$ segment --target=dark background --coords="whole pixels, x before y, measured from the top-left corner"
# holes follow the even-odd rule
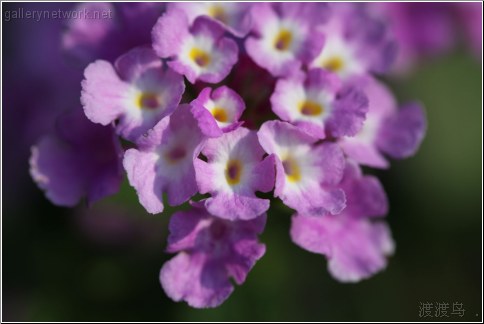
[[[341,284],[329,277],[324,257],[304,251],[292,243],[289,236],[290,212],[276,202],[269,212],[267,228],[260,238],[267,246],[267,253],[256,265],[246,280],[221,307],[211,310],[193,310],[184,303],[175,303],[166,297],[159,284],[158,273],[163,262],[172,256],[164,253],[169,212],[153,216],[146,214],[138,202],[134,191],[125,181],[120,193],[89,208],[84,204],[72,209],[53,206],[30,179],[28,172],[29,147],[49,128],[42,125],[41,119],[63,109],[53,103],[66,92],[50,81],[66,71],[65,63],[55,56],[60,21],[3,21],[2,148],[3,173],[2,178],[2,262],[2,319],[9,321],[300,321],[419,321],[419,303],[432,302],[463,303],[466,315],[462,318],[450,314],[449,320],[481,321],[482,253],[482,186],[482,94],[481,64],[461,46],[443,56],[424,61],[405,77],[387,78],[401,102],[417,98],[425,104],[428,120],[428,132],[419,152],[414,158],[393,162],[390,170],[376,172],[386,188],[390,202],[389,222],[396,242],[396,254],[390,258],[388,268],[370,279],[357,284]],[[77,104],[79,88],[76,83],[71,100],[73,105]],[[42,30],[50,35],[41,43]],[[49,4],[56,7],[69,5]]]

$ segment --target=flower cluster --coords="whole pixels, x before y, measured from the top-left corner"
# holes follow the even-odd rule
[[[92,202],[117,192],[125,170],[131,186],[135,188],[141,205],[151,214],[162,213],[165,205],[176,206],[188,203],[189,208],[171,215],[167,251],[176,255],[161,268],[160,282],[167,295],[176,301],[185,301],[194,308],[216,307],[229,297],[234,288],[232,281],[242,285],[253,265],[264,255],[265,245],[258,241],[264,229],[268,210],[277,197],[294,212],[290,234],[295,244],[308,251],[325,255],[331,276],[342,282],[355,282],[369,277],[384,268],[394,249],[391,233],[383,218],[388,212],[387,196],[376,176],[364,175],[361,167],[389,168],[388,158],[402,159],[415,154],[425,134],[426,120],[420,103],[398,105],[389,89],[374,77],[388,70],[396,54],[396,45],[383,18],[363,5],[346,3],[217,3],[168,3],[165,8],[155,4],[139,4],[131,9],[120,4],[119,11],[120,22],[89,25],[80,22],[69,25],[63,39],[65,50],[74,57],[94,60],[85,68],[81,94],[82,109],[59,120],[57,130],[33,147],[30,162],[32,176],[53,203],[73,207],[83,196]],[[128,44],[126,39],[135,34],[142,36]]]

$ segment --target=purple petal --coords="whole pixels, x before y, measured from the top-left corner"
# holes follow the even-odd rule
[[[76,205],[84,194],[84,181],[79,181],[75,160],[75,156],[72,151],[72,149],[66,148],[64,143],[55,137],[51,136],[45,136],[37,145],[32,147],[30,161],[30,172],[32,177],[39,187],[45,190],[45,193],[48,199],[57,205],[71,207]]]
[[[377,144],[382,151],[394,158],[400,159],[409,157],[415,154],[419,147],[425,135],[426,129],[426,118],[422,106],[417,103],[404,105],[398,112],[398,113],[386,119],[378,135]]]
[[[39,187],[45,190],[47,198],[55,204],[63,206],[75,206],[82,197],[86,196],[90,204],[100,199],[118,192],[122,177],[120,158],[121,154],[121,148],[111,127],[104,127],[91,123],[84,115],[81,109],[79,108],[58,117],[57,122],[57,132],[44,137],[36,146],[32,147],[32,154],[30,158],[30,174]]]
[[[321,218],[300,216],[299,214],[292,217],[292,222],[290,232],[291,238],[295,244],[308,251],[315,253],[331,256],[332,250],[330,238],[330,234],[321,224]]]
[[[344,87],[338,94],[338,98],[335,102],[334,106],[334,110],[327,122],[327,130],[333,137],[354,136],[362,127],[365,120],[368,109],[368,99],[363,92],[356,88],[352,87]]]
[[[114,65],[118,74],[122,80],[129,82],[133,82],[140,78],[145,72],[151,69],[158,69],[162,68],[162,63],[153,50],[149,48],[140,47],[132,50],[121,56],[116,60]]]
[[[124,110],[122,104],[123,96],[129,90],[129,85],[121,80],[119,78],[113,67],[109,62],[98,60],[88,66],[84,72],[85,79],[82,82],[82,88],[81,101],[86,115],[92,122],[104,125],[108,125],[119,117]]]
[[[156,182],[157,161],[158,157],[155,153],[149,152],[141,152],[135,149],[128,149],[125,154],[123,163],[130,183],[136,190],[141,204],[148,212],[154,214],[162,212],[164,208],[163,203],[163,187]]]
[[[378,168],[385,169],[389,167],[389,162],[385,158],[379,151],[372,143],[366,143],[359,141],[352,141],[351,138],[345,138],[340,141],[340,144],[346,154],[352,159],[360,164],[372,167]]]
[[[184,41],[189,37],[189,30],[188,19],[183,11],[173,8],[164,13],[158,20],[152,30],[153,47],[159,57],[166,58],[175,56],[179,54]]]
[[[195,248],[197,243],[196,239],[198,234],[201,229],[201,222],[209,217],[209,215],[205,210],[205,208],[196,204],[192,204],[193,208],[189,210],[178,212],[172,215],[169,225],[169,234],[167,251],[171,253],[178,252],[184,250],[189,250]]]
[[[258,138],[261,145],[268,154],[276,153],[278,142],[283,142],[299,144],[314,144],[318,139],[306,133],[299,130],[297,127],[285,122],[275,120],[273,121],[268,121],[263,124],[258,132]]]
[[[220,193],[206,200],[206,209],[212,214],[224,219],[232,220],[251,220],[264,213],[269,209],[270,203],[269,199],[263,199],[252,196],[245,196],[234,194]]]
[[[382,271],[387,265],[386,255],[393,253],[393,242],[388,227],[382,223],[373,224],[361,221],[345,225],[345,228],[340,230],[338,238],[333,238],[333,254],[329,261],[328,267],[330,272],[334,278],[342,282],[357,282],[370,277],[378,272]]]
[[[383,216],[387,214],[388,210],[388,201],[383,187],[377,178],[373,176],[364,176],[359,166],[353,162],[348,162],[345,171],[343,179],[340,186],[345,192],[347,200],[347,206],[344,213],[354,218]]]
[[[208,308],[217,307],[227,299],[234,289],[230,283],[226,275],[226,270],[217,263],[207,265],[206,256],[203,254],[187,254],[182,252],[164,264],[160,272],[160,282],[166,294],[175,301],[185,300],[191,306],[197,308]]]
[[[235,242],[233,246],[234,255],[229,261],[226,265],[227,273],[233,278],[236,283],[240,285],[244,283],[249,272],[258,260],[264,255],[266,250],[265,245],[257,243],[256,241],[250,240],[240,240]],[[265,217],[260,217],[257,219],[265,219]]]
[[[329,259],[328,268],[333,277],[342,282],[356,282],[367,278],[384,269],[387,263],[386,256],[393,253],[393,242],[388,227],[383,223],[372,223],[366,220],[356,220],[340,215],[317,218],[297,215],[292,218],[291,236],[294,242],[301,247],[311,252],[325,255]]]
[[[271,191],[274,187],[275,179],[275,166],[276,156],[272,154],[265,158],[262,162],[258,163],[253,172],[253,182],[252,184],[255,190],[263,192],[267,192]]]
[[[313,151],[313,154],[318,157],[317,163],[319,168],[323,171],[323,179],[321,183],[327,185],[335,185],[339,183],[342,179],[345,168],[346,162],[342,150],[336,143],[325,142],[315,147]]]
[[[213,185],[213,179],[217,176],[217,172],[216,168],[212,165],[206,162],[199,159],[194,159],[194,167],[196,171],[196,175],[197,183],[199,190],[200,194],[205,194],[211,192]]]

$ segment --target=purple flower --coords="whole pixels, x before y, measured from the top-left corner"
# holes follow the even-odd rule
[[[250,4],[246,3],[226,2],[218,2],[216,3],[210,2],[190,3],[168,3],[168,10],[173,7],[178,9],[184,12],[188,18],[189,24],[193,23],[197,17],[202,16],[210,17],[213,21],[218,23],[230,33],[237,37],[242,37],[246,36],[250,29],[251,25]]]
[[[284,76],[298,70],[302,64],[306,64],[312,61],[321,50],[324,42],[324,35],[318,28],[320,24],[325,22],[328,15],[327,5],[318,3],[259,3],[252,6],[253,30],[254,36],[247,39],[245,44],[248,54],[258,65],[266,69],[274,76]]]
[[[345,206],[345,196],[343,190],[334,187],[341,181],[345,164],[343,153],[337,144],[327,142],[315,146],[317,139],[304,132],[295,126],[285,122],[275,121],[268,121],[262,125],[258,133],[260,143],[266,152],[276,156],[276,176],[274,196],[279,197],[288,206],[305,215],[314,215],[337,214],[341,212]]]
[[[256,197],[255,191],[270,192],[274,186],[275,171],[274,166],[274,157],[270,156],[262,160],[265,153],[258,141],[256,133],[245,128],[239,128],[218,138],[206,140],[201,153],[207,158],[207,163],[199,159],[194,161],[197,182],[201,194],[211,193],[212,197],[205,201],[206,208],[212,214],[225,219],[233,220],[240,219],[245,220],[255,218],[268,210],[270,204],[269,200]]]
[[[85,196],[89,204],[117,192],[122,181],[121,148],[112,128],[96,125],[87,120],[80,108],[58,116],[55,132],[42,138],[37,145],[32,147],[30,161],[30,174],[39,187],[44,190],[47,197],[51,202],[57,205],[71,207],[77,204]]]
[[[383,155],[383,153],[395,159],[401,159],[409,157],[415,154],[419,147],[424,137],[426,130],[426,118],[422,106],[417,103],[410,103],[403,106],[399,109],[389,89],[375,79],[369,77],[352,81],[363,88],[369,99],[369,109],[366,120],[362,128],[356,136],[352,137],[347,137],[340,139],[341,146],[347,155],[359,163],[365,165],[378,168],[386,168],[390,165]]]
[[[166,193],[169,205],[179,205],[190,199],[197,191],[193,161],[198,155],[200,151],[200,145],[204,138],[190,110],[191,105],[180,105],[173,114],[163,119],[144,136],[139,138],[137,143],[139,148],[126,150],[123,163],[127,173],[130,184],[136,189],[140,202],[150,214],[163,212],[163,193]]]
[[[218,137],[225,133],[236,129],[243,123],[238,121],[240,117],[245,109],[245,104],[241,97],[234,91],[226,86],[223,86],[216,89],[212,92],[212,89],[208,87],[202,90],[197,98],[191,102],[193,106],[192,112],[197,120],[202,131],[207,137]]]
[[[85,78],[82,83],[81,101],[86,115],[92,122],[104,125],[117,121],[116,128],[117,133],[129,140],[133,141],[153,127],[158,121],[171,114],[179,103],[185,88],[182,76],[163,66],[161,61],[151,49],[145,48],[136,48],[117,59],[114,65],[106,61],[98,60],[88,66],[84,72]]]
[[[97,59],[112,61],[134,47],[150,44],[150,32],[157,19],[163,11],[165,4],[161,3],[115,3],[89,2],[76,5],[75,12],[80,13],[81,17],[76,16],[68,20],[67,27],[62,36],[62,47],[67,54],[83,65]]]
[[[337,76],[321,69],[311,69],[307,74],[303,73],[296,74],[286,79],[279,79],[276,84],[275,90],[271,97],[272,109],[282,120],[288,121],[302,128],[307,132],[318,138],[349,136],[355,135],[361,128],[368,108],[368,101],[365,95],[355,87],[347,87],[342,84]]]
[[[387,263],[386,256],[393,254],[394,245],[388,226],[382,222],[373,222],[369,217],[379,217],[385,215],[388,209],[386,195],[379,181],[374,176],[363,176],[358,166],[353,163],[348,163],[341,186],[345,190],[347,199],[347,208],[338,215],[328,215],[324,217],[309,217],[300,213],[292,218],[291,236],[294,242],[301,247],[311,252],[325,255],[328,259],[328,267],[332,276],[341,282],[356,282],[367,278],[384,269]]]
[[[160,273],[160,282],[167,295],[175,301],[185,300],[192,307],[200,308],[217,307],[227,299],[232,292],[234,288],[230,281],[230,277],[239,285],[243,283],[255,262],[265,254],[265,245],[258,242],[258,235],[263,231],[266,220],[266,214],[262,215],[255,219],[246,221],[227,221],[211,215],[201,203],[193,203],[193,210],[179,212],[173,215],[169,225],[170,235],[168,239],[168,252],[174,253],[179,252],[176,256],[164,264]]]
[[[204,16],[199,17],[190,25],[187,15],[182,11],[175,8],[171,8],[159,18],[152,31],[153,47],[158,55],[162,58],[171,59],[167,64],[176,71],[181,74],[185,75],[190,82],[194,83],[198,80],[204,81],[210,83],[217,83],[223,80],[229,73],[233,65],[236,63],[238,55],[238,48],[236,43],[231,39],[224,36],[225,32],[224,28],[218,23],[214,22],[211,18]]]
[[[360,4],[350,3],[331,3],[332,14],[329,22],[318,29],[325,34],[325,42],[323,47],[319,54],[311,63],[310,66],[321,68],[335,72],[343,78],[356,75],[360,75],[370,72],[382,73],[388,70],[396,55],[396,46],[388,31],[387,25],[380,19]]]
[[[426,56],[432,56],[443,53],[451,49],[454,44],[456,39],[456,35],[454,23],[453,3],[414,3],[392,2],[385,3],[372,3],[376,10],[380,15],[388,20],[391,31],[398,43],[398,53],[396,61],[395,68],[402,71],[409,68],[417,60]]]

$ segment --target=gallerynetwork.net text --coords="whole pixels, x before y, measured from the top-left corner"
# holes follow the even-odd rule
[[[14,10],[5,10],[3,16],[5,22],[8,22],[12,20],[25,19],[34,20],[38,22],[42,20],[49,19],[63,19],[67,20],[74,19],[113,19],[113,12],[111,9],[101,10],[89,10],[86,8],[78,10],[30,10],[22,8],[19,8]]]

